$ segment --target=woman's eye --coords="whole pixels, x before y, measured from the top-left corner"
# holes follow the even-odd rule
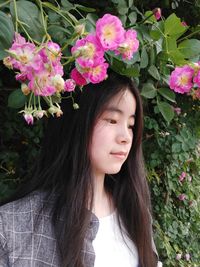
[[[118,122],[116,120],[112,119],[107,119],[107,121],[111,124],[116,124]]]

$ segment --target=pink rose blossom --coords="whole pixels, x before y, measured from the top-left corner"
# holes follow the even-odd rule
[[[59,92],[64,91],[64,83],[65,85],[64,79],[60,76],[62,75],[57,74],[56,75],[51,77],[51,84],[56,88],[56,92]]]
[[[182,67],[176,67],[174,71],[171,74],[169,84],[170,82],[170,88],[176,92],[183,94],[189,92],[193,86],[192,80],[194,72],[194,69],[189,66],[186,65]]]
[[[174,110],[178,116],[179,115],[181,114],[181,108],[178,107],[174,107]]]
[[[179,181],[181,182],[185,179],[186,175],[185,171],[184,173],[183,171],[179,177]]]
[[[26,43],[26,39],[19,34],[20,33],[15,32],[14,37],[14,42],[12,43],[17,44],[21,45]]]
[[[184,21],[181,22],[182,26],[187,27],[188,26],[186,22]]]
[[[20,73],[15,76],[16,80],[19,81],[23,82],[27,80],[27,73],[23,72],[25,73]]]
[[[20,71],[23,72],[27,72],[27,76],[29,80],[30,79],[29,77],[32,73],[33,72],[40,72],[44,67],[44,63],[40,55],[39,54],[35,54],[31,60],[30,62],[23,66],[21,66]]]
[[[108,50],[114,50],[118,48],[119,44],[123,42],[124,40],[124,33],[125,31],[122,25],[122,23],[118,17],[109,14],[105,14],[102,18],[97,20],[96,27],[96,33],[97,37],[100,41],[101,44],[105,51]]]
[[[51,41],[47,42],[49,43],[44,44],[44,46],[39,52],[39,54],[42,58],[44,60],[42,61],[46,63],[50,61],[50,62],[55,63],[53,62],[57,61],[61,59],[61,49],[59,45],[58,44]]]
[[[180,260],[182,258],[182,254],[181,253],[177,253],[179,254],[176,254],[176,260]]]
[[[26,65],[31,61],[34,56],[35,50],[35,46],[33,43],[27,42],[26,41],[24,37],[17,33],[15,33],[15,37],[12,45],[10,49],[9,50],[10,56],[11,54],[11,59],[9,63],[12,64],[13,68],[21,70],[22,67]]]
[[[34,56],[35,48],[35,46],[34,45],[30,43],[27,43],[20,46],[15,46],[13,45],[9,50],[10,54],[14,56],[12,59],[12,63],[14,68],[17,69],[21,70],[23,66],[25,66],[29,63],[30,63]]]
[[[28,113],[26,113],[22,116],[24,116],[24,118],[29,126],[29,124],[32,125],[33,125],[34,120],[32,115]]]
[[[40,110],[42,109],[34,111],[33,116],[38,119],[41,119],[45,114],[46,116],[46,111],[44,110]]]
[[[107,69],[109,65],[108,63],[102,63],[102,64],[95,66],[89,69],[88,72],[82,73],[83,77],[84,77],[92,83],[98,83],[106,79],[107,77]]]
[[[191,257],[189,253],[186,253],[185,256],[186,261],[190,261],[190,259]]]
[[[155,15],[156,20],[159,20],[161,17],[161,9],[159,8],[155,8],[153,11],[154,17]]]
[[[75,90],[76,84],[74,80],[72,79],[68,79],[65,81],[64,90],[64,91],[71,92]]]
[[[73,80],[74,80],[77,85],[82,86],[86,85],[87,83],[86,79],[82,76],[80,72],[77,72],[79,71],[75,68],[71,71],[71,75],[70,75]]]
[[[96,37],[96,36],[91,34],[89,35],[83,39],[77,41],[74,47],[72,47],[72,54],[75,56],[77,56],[76,62],[82,67],[92,67],[93,65],[98,63],[99,64],[103,61],[104,51],[99,41]]]
[[[117,49],[116,54],[120,53],[122,54],[122,58],[126,60],[126,59],[130,60],[133,56],[134,53],[137,52],[139,46],[139,42],[137,38],[137,32],[134,30],[129,30],[125,32],[125,38],[124,42],[122,42],[119,46],[118,51]]]
[[[180,194],[178,197],[180,201],[184,201],[186,199],[186,195],[184,194]]]
[[[50,96],[54,94],[57,91],[55,86],[52,83],[52,78],[49,73],[48,71],[41,71],[41,72],[33,76],[28,85],[29,89],[33,91],[35,95],[46,96]]]

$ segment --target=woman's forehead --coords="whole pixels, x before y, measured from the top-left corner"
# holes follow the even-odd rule
[[[135,97],[130,90],[126,89],[126,90],[120,92],[111,98],[107,105],[106,104],[105,110],[112,110],[110,111],[117,109],[121,110],[122,108],[122,111],[127,111],[132,113],[135,114],[136,105],[136,101]]]

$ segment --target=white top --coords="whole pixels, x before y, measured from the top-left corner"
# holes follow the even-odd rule
[[[95,253],[95,262],[94,267],[112,267],[110,266],[119,267],[138,267],[138,253],[136,248],[132,241],[131,241],[126,234],[125,229],[123,229],[123,236],[122,236],[117,220],[116,211],[114,213],[108,216],[99,219],[99,228],[96,236],[93,241],[93,245]]]

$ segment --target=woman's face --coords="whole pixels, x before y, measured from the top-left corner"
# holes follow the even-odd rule
[[[136,102],[135,98],[129,90],[125,90],[127,91],[121,92],[111,99],[106,108],[98,119],[95,126],[93,131],[90,149],[90,157],[92,168],[93,173],[96,178],[97,175],[114,174],[120,171],[122,165],[127,158],[132,144],[133,138],[133,128],[135,121]]]

